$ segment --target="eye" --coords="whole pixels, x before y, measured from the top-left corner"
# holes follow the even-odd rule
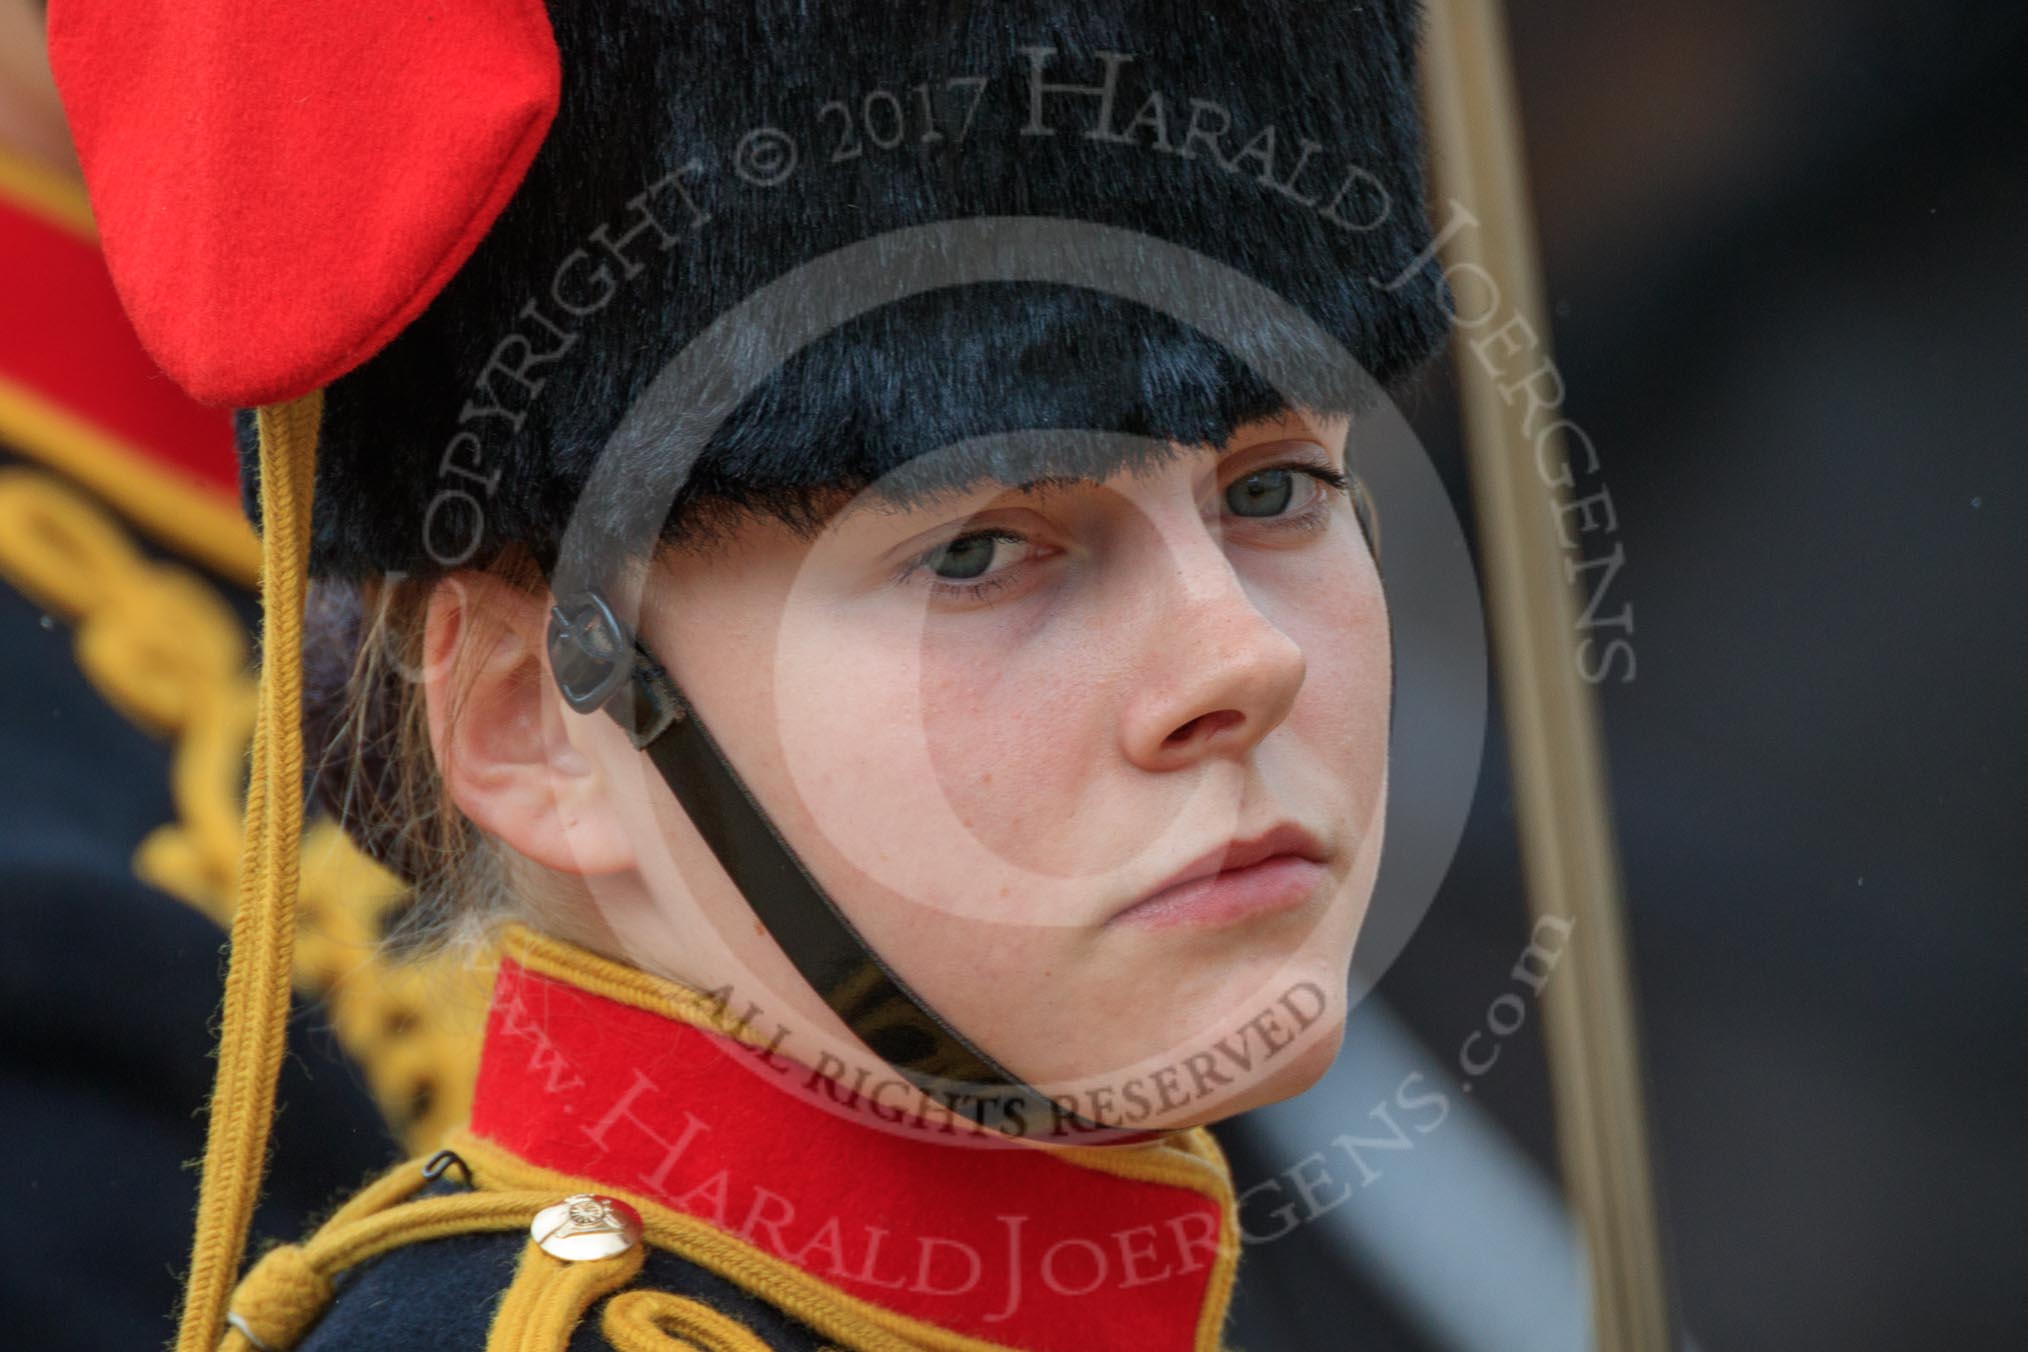
[[[1237,517],[1259,520],[1286,520],[1291,526],[1328,512],[1329,489],[1347,493],[1350,477],[1327,467],[1298,462],[1265,466],[1242,475],[1225,489],[1224,506]],[[1307,493],[1298,493],[1299,487],[1307,487]]]
[[[1027,537],[1006,529],[985,529],[962,534],[909,560],[897,580],[906,584],[918,573],[928,574],[927,588],[932,595],[948,600],[981,602],[1021,574],[1025,557],[1020,547],[1027,546],[1031,555],[1035,549]]]
[[[1005,532],[979,532],[960,536],[928,552],[922,557],[921,564],[941,579],[952,581],[968,581],[977,579],[986,573],[1004,543],[1020,543],[1022,537]]]
[[[1288,467],[1272,467],[1247,474],[1228,487],[1225,496],[1227,506],[1239,516],[1270,517],[1283,513],[1294,496],[1295,482],[1293,473]]]

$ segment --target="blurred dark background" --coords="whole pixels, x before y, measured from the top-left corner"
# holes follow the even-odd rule
[[[2022,392],[2028,359],[2028,5],[1859,1],[1631,6],[1595,0],[1515,0],[1508,17],[1566,411],[1596,441],[1626,560],[1612,598],[1633,605],[1635,663],[1598,686],[1608,744],[1667,1237],[1684,1328],[1699,1348],[1883,1349],[2028,1346],[2028,1052],[2028,714],[2022,709],[2028,485]],[[1249,1351],[1554,1345],[1569,1293],[1526,1287],[1467,1331],[1429,1309],[1471,1305],[1502,1261],[1502,1231],[1452,1217],[1455,1243],[1418,1275],[1378,1272],[1357,1248],[1391,1232],[1351,1215],[1364,1207],[1391,1224],[1449,1201],[1451,1155],[1416,1150],[1327,1215],[1250,1249],[1241,1269],[1235,1344]],[[1417,1064],[1551,1181],[1557,1168],[1539,1021],[1531,1018],[1465,1100],[1454,1053],[1501,991],[1528,935],[1499,727],[1452,876],[1379,994],[1413,1037]],[[1244,1121],[1225,1131],[1243,1185],[1270,1179],[1330,1139],[1331,1122],[1305,1104],[1306,1121]],[[1455,421],[1456,374],[1433,370],[1411,408],[1470,522]],[[1354,1015],[1344,1054],[1354,1078],[1387,1013],[1369,1004]],[[1348,1094],[1341,1131],[1379,1097]],[[1508,1269],[1544,1260],[1507,1249]]]

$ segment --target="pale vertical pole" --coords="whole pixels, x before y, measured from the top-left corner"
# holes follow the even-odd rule
[[[1651,1172],[1636,1029],[1621,914],[1621,889],[1592,688],[1575,668],[1578,606],[1557,519],[1566,447],[1554,431],[1539,447],[1535,436],[1551,418],[1526,427],[1529,399],[1499,390],[1549,354],[1548,330],[1501,4],[1493,0],[1429,0],[1424,79],[1436,167],[1436,220],[1464,319],[1453,340],[1468,463],[1514,781],[1518,829],[1530,906],[1538,922],[1554,916],[1570,921],[1566,947],[1542,995],[1562,1173],[1589,1255],[1595,1343],[1607,1352],[1671,1352],[1672,1321]],[[1517,319],[1505,342],[1530,334],[1540,348],[1524,368],[1503,370],[1493,358],[1512,349],[1496,343],[1484,360],[1474,343]],[[1496,289],[1495,317],[1477,318]]]

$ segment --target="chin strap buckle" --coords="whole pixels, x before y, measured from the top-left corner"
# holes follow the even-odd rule
[[[637,748],[646,746],[689,712],[671,678],[613,611],[608,601],[597,591],[584,591],[560,600],[552,607],[547,633],[547,650],[559,692],[575,711],[588,714],[603,709],[619,723]],[[629,698],[615,698],[623,690],[629,691]]]
[[[547,634],[548,651],[556,682],[566,702],[579,713],[590,713],[603,707],[631,675],[633,641],[604,598],[596,592],[585,592],[553,606]]]

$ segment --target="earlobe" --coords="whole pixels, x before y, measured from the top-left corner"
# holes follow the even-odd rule
[[[442,579],[431,592],[425,622],[425,679],[430,740],[452,800],[476,826],[536,863],[564,874],[588,876],[620,872],[634,867],[634,855],[597,756],[575,742],[572,734],[595,735],[596,728],[577,729],[553,684],[543,646],[547,595],[525,592],[488,574],[468,570]]]

